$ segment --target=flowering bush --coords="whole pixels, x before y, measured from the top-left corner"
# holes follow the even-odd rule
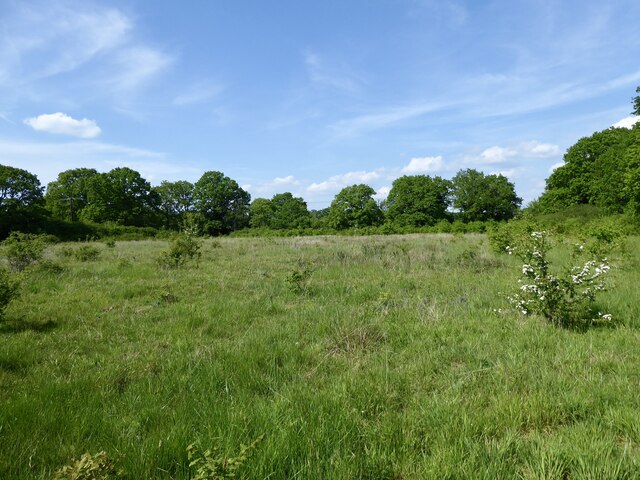
[[[548,256],[553,244],[547,231],[536,231],[520,239],[516,245],[506,247],[507,253],[517,255],[523,262],[519,291],[508,299],[523,314],[540,314],[556,325],[566,325],[585,319],[611,321],[611,315],[598,312],[596,317],[593,316],[592,307],[597,293],[605,290],[605,278],[610,269],[607,257],[597,255],[604,252],[598,248],[588,248],[582,243],[575,244],[571,255],[572,265],[559,272],[552,271]]]

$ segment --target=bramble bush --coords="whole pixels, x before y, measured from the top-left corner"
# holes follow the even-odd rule
[[[586,321],[612,321],[611,315],[598,312],[594,318],[593,304],[597,293],[604,291],[606,287],[605,278],[611,268],[604,254],[609,248],[597,239],[590,244],[576,243],[573,247],[570,266],[552,270],[548,254],[554,246],[548,231],[535,231],[521,237],[511,246],[506,247],[507,253],[515,255],[523,261],[522,276],[518,281],[520,284],[519,291],[508,299],[523,315],[540,314],[556,326],[567,326]]]
[[[179,234],[170,241],[169,249],[161,253],[158,259],[158,263],[165,268],[177,268],[183,266],[189,261],[193,260],[197,262],[201,256],[201,242],[197,240],[195,236],[188,234]]]
[[[44,250],[48,241],[48,236],[25,233],[14,231],[9,236],[3,243],[6,247],[6,254],[10,268],[14,271],[21,271],[30,265],[42,259]]]

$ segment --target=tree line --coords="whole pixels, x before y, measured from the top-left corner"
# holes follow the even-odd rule
[[[422,227],[456,219],[466,222],[510,219],[517,213],[522,201],[516,194],[514,185],[501,175],[488,175],[472,169],[462,170],[450,180],[422,175],[403,176],[394,181],[387,199],[381,202],[375,200],[373,187],[363,184],[344,187],[334,198],[329,207],[321,210],[309,210],[305,201],[289,192],[279,193],[270,198],[256,198],[252,203],[250,194],[240,187],[236,181],[217,171],[206,171],[197,182],[179,181],[165,181],[154,187],[136,171],[126,167],[119,167],[105,173],[87,168],[70,169],[60,173],[45,189],[35,175],[23,169],[0,165],[0,236],[5,237],[12,230],[58,233],[63,226],[106,224],[134,227],[164,228],[168,230],[190,229],[206,235],[221,235],[249,227],[276,230],[315,228],[344,229],[377,226],[388,223],[401,227]]]

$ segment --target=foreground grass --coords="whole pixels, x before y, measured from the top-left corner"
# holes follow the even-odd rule
[[[129,478],[189,478],[186,446],[193,443],[233,456],[241,447],[264,435],[238,472],[245,478],[362,478],[379,479],[446,478],[640,478],[640,303],[636,301],[640,274],[637,239],[630,241],[630,253],[613,275],[614,289],[602,296],[602,309],[613,314],[619,324],[580,331],[554,328],[541,319],[505,312],[504,294],[513,290],[520,268],[513,258],[491,254],[484,236],[419,235],[398,237],[265,239],[226,239],[205,242],[200,265],[176,270],[159,269],[155,260],[167,244],[159,241],[119,242],[114,249],[103,247],[98,261],[82,262],[55,253],[66,246],[55,246],[47,254],[65,269],[35,268],[25,278],[21,297],[7,309],[8,320],[0,326],[0,478],[50,478],[54,471],[85,452],[107,451]],[[287,279],[306,269],[312,273],[293,290]]]

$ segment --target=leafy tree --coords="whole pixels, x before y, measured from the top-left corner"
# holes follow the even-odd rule
[[[454,208],[458,210],[460,216],[463,221],[507,220],[513,217],[521,205],[522,199],[517,197],[514,184],[509,182],[507,178],[501,175],[486,175],[473,169],[460,170],[452,180],[452,195]]]
[[[202,214],[207,219],[206,232],[213,235],[222,234],[244,227],[248,222],[250,194],[239,187],[236,181],[231,179],[220,172],[208,171],[196,182],[194,190],[194,202],[196,211]]]
[[[421,174],[416,176],[403,176],[394,181],[386,202],[386,213],[389,220],[402,226],[417,226],[434,225],[437,221],[447,218],[448,198],[452,183],[439,177],[432,178]]]
[[[0,165],[0,238],[4,238],[13,230],[34,231],[44,218],[43,201],[43,188],[35,175],[25,170],[9,166]]]
[[[174,228],[178,226],[187,212],[191,212],[194,207],[194,198],[193,200],[194,185],[187,181],[178,181],[174,182],[162,181],[160,185],[152,188],[152,191],[157,194],[159,205],[159,209],[164,218],[165,226]]]
[[[632,113],[632,114],[639,115],[640,117],[640,95],[639,95],[635,97],[634,96],[633,103],[634,109]],[[636,89],[636,93],[640,93],[640,87],[639,85]]]
[[[62,220],[73,221],[77,221],[79,217],[79,213],[88,205],[90,182],[98,173],[95,169],[81,168],[63,171],[59,174],[56,180],[48,184],[45,199],[47,208],[52,213],[54,217]]]
[[[107,222],[115,222],[122,225],[141,226],[149,226],[156,223],[155,219],[158,202],[157,194],[151,191],[150,185],[138,172],[127,167],[118,167],[106,173],[96,175],[89,180],[88,197],[88,204],[82,211],[80,215],[81,219],[98,223]]]
[[[382,223],[384,214],[377,203],[373,198],[375,190],[369,186],[364,184],[360,184],[343,188],[335,197],[329,208],[328,221],[329,225],[334,228],[342,229],[354,227],[358,228],[375,225]]]
[[[285,229],[304,228],[310,226],[310,215],[305,201],[299,197],[295,197],[289,192],[277,194],[272,197],[271,202],[273,209],[273,215],[270,227],[276,229]]]
[[[256,228],[270,228],[272,223],[274,212],[273,206],[271,200],[264,198],[257,198],[250,204],[250,226]]]

